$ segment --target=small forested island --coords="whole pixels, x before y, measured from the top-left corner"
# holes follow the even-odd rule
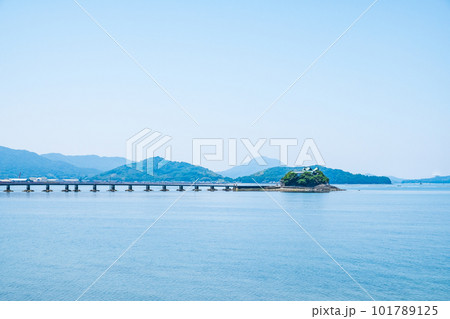
[[[251,186],[238,186],[236,190],[241,191],[262,190],[269,191],[294,192],[321,193],[335,191],[341,191],[343,190],[329,184],[329,179],[320,169],[316,168],[312,169],[307,167],[298,172],[292,171],[287,172],[280,180],[280,186],[261,186],[259,189]]]
[[[322,171],[317,168],[311,170],[310,168],[306,168],[298,173],[293,171],[289,171],[280,181],[281,184],[280,191],[303,192],[322,192],[339,191],[342,190],[338,188],[329,184],[329,179]]]
[[[297,173],[293,171],[289,171],[280,181],[283,186],[293,186],[314,187],[323,184],[329,184],[329,178],[325,176],[323,172],[318,169],[311,170],[309,169],[304,169],[301,173]]]

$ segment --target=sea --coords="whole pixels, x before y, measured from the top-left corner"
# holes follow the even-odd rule
[[[391,300],[450,300],[450,184],[396,184],[392,185],[337,185],[347,191],[326,193],[309,193],[194,191],[177,192],[174,187],[167,192],[158,191],[146,192],[136,186],[134,192],[125,192],[125,187],[119,186],[114,194],[101,187],[98,193],[90,192],[88,187],[80,187],[81,192],[61,193],[62,188],[54,187],[52,193],[41,192],[42,187],[33,187],[34,193],[23,193],[24,186],[13,187],[14,193],[0,192],[0,300]]]

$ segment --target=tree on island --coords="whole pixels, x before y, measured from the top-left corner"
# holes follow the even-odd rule
[[[329,184],[329,178],[325,176],[323,172],[318,169],[311,170],[309,169],[305,169],[298,173],[293,171],[289,171],[281,180],[282,185],[287,186],[295,186],[312,187],[323,184]]]

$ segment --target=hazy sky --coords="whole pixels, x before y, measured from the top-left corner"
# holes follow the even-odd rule
[[[146,126],[172,136],[173,159],[191,162],[191,141],[192,137],[251,138],[254,142],[259,138],[313,138],[329,167],[340,168],[355,172],[412,177],[425,177],[433,174],[450,175],[450,1],[400,1],[381,0],[253,127],[249,124],[306,69],[373,1],[124,1],[120,2],[79,0],[80,4],[169,91],[193,115],[200,125],[196,126],[114,42],[72,1],[0,1],[0,92],[1,128],[0,145],[42,153],[91,154],[110,156],[125,156],[125,140]],[[265,146],[263,155],[275,157],[278,153],[276,148]],[[225,168],[216,163],[204,163],[214,169]]]

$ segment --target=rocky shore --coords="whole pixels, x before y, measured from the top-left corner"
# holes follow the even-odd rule
[[[334,191],[343,191],[345,190],[332,185],[326,184],[322,184],[314,187],[289,186],[246,186],[237,186],[233,189],[236,191],[272,191],[287,192],[310,193],[328,193]]]

